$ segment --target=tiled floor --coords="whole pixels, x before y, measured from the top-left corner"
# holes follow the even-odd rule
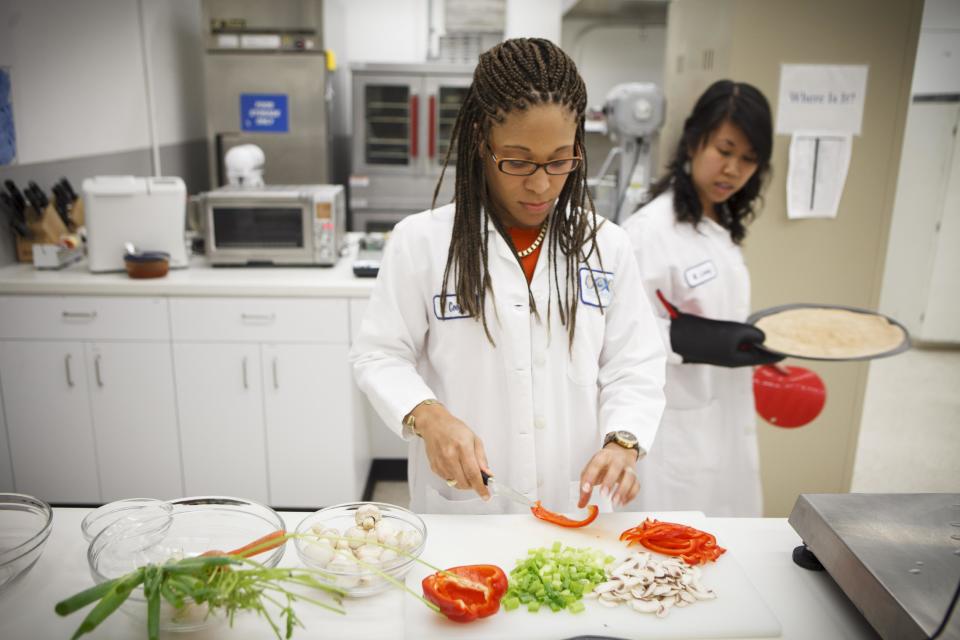
[[[856,492],[960,492],[960,350],[932,350],[915,349],[895,357],[871,362],[851,491]],[[377,483],[373,494],[374,500],[405,506],[409,503],[407,483],[390,481]]]

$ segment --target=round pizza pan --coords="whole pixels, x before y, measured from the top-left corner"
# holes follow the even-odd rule
[[[783,311],[795,309],[839,309],[867,315],[881,317],[900,328],[904,334],[904,338],[900,345],[886,351],[865,356],[847,357],[818,357],[788,353],[772,349],[761,344],[757,347],[771,354],[800,359],[826,361],[851,361],[868,360],[891,356],[906,351],[911,347],[911,343],[908,330],[901,323],[890,317],[874,311],[850,306],[806,303],[795,303],[772,307],[755,312],[747,318],[747,323],[754,324],[760,319]]]

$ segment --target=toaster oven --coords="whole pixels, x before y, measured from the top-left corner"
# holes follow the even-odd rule
[[[256,188],[228,186],[203,194],[202,203],[205,228],[205,249],[208,260],[215,266],[331,266],[336,263],[345,237],[346,207],[343,185],[270,185]]]

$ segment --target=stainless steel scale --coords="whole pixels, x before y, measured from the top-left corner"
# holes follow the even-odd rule
[[[939,632],[938,638],[960,638],[960,615],[955,602],[960,588],[960,493],[935,494],[806,494],[800,496],[788,520],[806,544],[795,549],[794,558],[802,567],[813,568],[819,562],[882,637],[896,640],[929,639]]]

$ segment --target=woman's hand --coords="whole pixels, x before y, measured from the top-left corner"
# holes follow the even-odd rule
[[[601,496],[611,495],[615,485],[619,485],[612,499],[614,505],[623,505],[634,499],[640,487],[635,468],[639,456],[636,450],[623,448],[615,443],[609,443],[592,457],[580,475],[581,487],[578,507],[583,508],[587,505],[594,488],[600,486]]]
[[[450,484],[460,490],[472,489],[485,500],[490,500],[490,494],[481,477],[481,470],[491,474],[482,442],[466,424],[454,416],[441,404],[419,405],[413,412],[418,432],[424,441],[431,470]]]

